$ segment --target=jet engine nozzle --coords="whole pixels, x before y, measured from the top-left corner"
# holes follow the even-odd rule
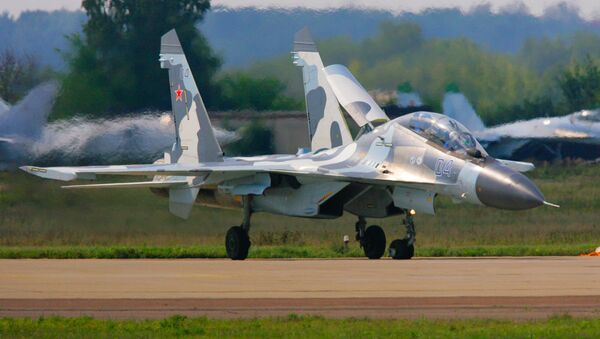
[[[485,205],[496,208],[514,210],[521,210],[534,208],[542,205],[545,199],[542,193],[534,183],[524,175],[505,166],[494,160],[483,168],[476,181],[476,190],[478,199]]]

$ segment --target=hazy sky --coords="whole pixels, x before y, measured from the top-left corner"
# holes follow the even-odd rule
[[[581,15],[587,19],[600,18],[600,0],[494,0],[490,1],[472,0],[372,0],[367,1],[337,0],[212,0],[213,6],[220,5],[230,7],[253,7],[266,8],[270,7],[287,8],[302,6],[317,9],[329,9],[343,7],[382,9],[397,13],[406,11],[419,12],[429,8],[445,8],[458,6],[465,11],[483,3],[490,3],[495,11],[520,3],[524,3],[534,15],[541,15],[545,8],[564,2],[575,5],[580,8]],[[65,8],[71,10],[80,8],[81,0],[0,0],[0,12],[7,11],[15,16],[26,10],[40,9],[49,10]]]

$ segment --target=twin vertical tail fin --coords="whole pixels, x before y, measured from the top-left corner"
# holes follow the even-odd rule
[[[223,161],[223,153],[215,135],[207,112],[175,30],[171,30],[161,37],[160,62],[161,68],[168,69],[173,118],[176,131],[176,140],[170,152],[167,160],[171,163],[185,163],[216,162]],[[188,218],[199,191],[199,187],[193,187],[189,178],[179,178],[190,181],[190,185],[186,187],[169,188],[169,208],[171,213],[184,219]]]
[[[462,124],[472,132],[481,131],[485,129],[485,126],[473,107],[464,94],[456,91],[448,91],[444,97],[442,105],[444,114],[449,117],[456,120]]]
[[[223,153],[215,135],[207,112],[175,30],[171,30],[161,37],[160,62],[161,68],[168,69],[172,108],[176,132],[176,140],[170,155],[171,163],[190,163],[223,161]]]
[[[307,114],[309,125],[309,135],[311,142],[311,149],[315,150],[335,147],[347,144],[352,142],[352,138],[345,120],[339,107],[339,104],[327,80],[326,76],[323,70],[324,66],[319,53],[308,29],[304,28],[295,34],[294,41],[294,64],[301,67],[303,71],[303,80],[306,103]]]

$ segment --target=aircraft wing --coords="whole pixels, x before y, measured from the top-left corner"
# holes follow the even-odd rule
[[[183,164],[177,163],[169,164],[127,165],[99,166],[64,167],[46,167],[24,166],[20,169],[31,174],[44,178],[62,181],[85,180],[95,180],[97,176],[107,175],[151,176],[172,177],[176,178],[162,182],[155,181],[149,182],[117,183],[85,185],[78,185],[68,188],[112,188],[135,187],[165,187],[178,186],[186,183],[186,177],[207,177],[212,173],[223,175],[223,179],[248,176],[260,173],[274,173],[319,180],[357,182],[368,184],[397,185],[407,186],[414,185],[439,185],[440,183],[430,179],[414,176],[409,173],[401,173],[392,176],[380,173],[371,168],[358,168],[354,171],[346,169],[328,169],[320,167],[308,168],[302,168],[283,162],[275,162],[255,163],[251,162],[231,163],[193,164]]]
[[[142,176],[161,175],[184,176],[198,176],[205,175],[211,171],[207,169],[202,169],[196,164],[149,164],[147,165],[122,165],[100,166],[62,167],[45,167],[25,166],[19,167],[24,171],[43,178],[64,181],[70,181],[79,179],[86,180],[94,180],[97,175],[125,175]]]

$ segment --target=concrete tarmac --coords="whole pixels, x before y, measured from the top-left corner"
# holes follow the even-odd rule
[[[381,318],[393,317],[412,318],[424,316],[434,318],[462,318],[466,317],[528,319],[568,313],[574,316],[600,316],[600,257],[505,257],[500,258],[417,258],[407,261],[354,259],[314,260],[248,260],[244,261],[192,259],[176,260],[0,260],[0,316],[21,316],[60,315],[69,316],[90,315],[105,318],[158,318],[175,314],[217,317],[246,317],[286,315],[291,313],[316,314],[335,317],[362,316]]]

